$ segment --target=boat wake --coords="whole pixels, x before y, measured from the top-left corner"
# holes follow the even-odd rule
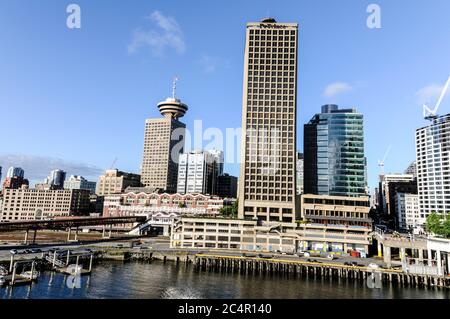
[[[163,291],[163,292],[161,296],[162,299],[200,299],[202,298],[201,294],[197,291],[193,289],[189,288],[180,288],[170,287]]]

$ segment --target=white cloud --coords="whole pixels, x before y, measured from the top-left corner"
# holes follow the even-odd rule
[[[57,158],[30,155],[12,154],[0,155],[0,165],[2,168],[2,177],[5,177],[7,169],[12,166],[20,167],[24,169],[26,178],[32,181],[42,181],[47,177],[51,170],[57,169],[61,169],[67,172],[68,175],[81,175],[87,178],[95,179],[104,171],[100,168],[89,164],[73,162]]]
[[[337,82],[330,84],[325,88],[323,95],[328,98],[334,97],[340,94],[348,92],[354,89],[353,88],[350,84],[349,84],[345,82]]]
[[[207,73],[211,73],[215,72],[218,68],[223,67],[228,67],[229,65],[229,61],[221,58],[213,57],[208,55],[204,55],[200,58],[199,62],[202,67],[204,72]]]
[[[422,105],[426,104],[430,107],[434,108],[444,88],[444,85],[432,84],[422,88],[416,92],[416,96],[418,105]]]
[[[154,11],[147,19],[151,20],[155,25],[154,29],[144,30],[141,27],[134,30],[131,42],[128,46],[128,52],[131,54],[138,52],[141,48],[148,47],[154,56],[159,56],[163,55],[166,48],[174,49],[177,54],[184,54],[186,47],[183,37],[182,31],[177,21],[173,17],[165,16],[158,11]]]

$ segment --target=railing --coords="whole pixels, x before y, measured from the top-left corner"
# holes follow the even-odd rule
[[[62,261],[56,258],[54,258],[54,256],[49,255],[45,255],[45,259],[50,263],[53,265],[53,262],[56,266],[61,267],[59,268],[65,267],[65,263]]]

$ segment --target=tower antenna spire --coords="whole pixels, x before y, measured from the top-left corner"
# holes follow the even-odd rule
[[[178,80],[178,77],[175,76],[173,80],[172,92],[172,96],[174,100],[176,97],[176,84]]]

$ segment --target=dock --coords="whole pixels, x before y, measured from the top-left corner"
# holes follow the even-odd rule
[[[450,277],[410,274],[406,273],[399,269],[387,269],[381,268],[373,269],[368,267],[356,266],[350,266],[336,263],[318,262],[313,262],[301,260],[288,260],[268,258],[216,255],[214,254],[196,254],[194,263],[197,270],[202,271],[211,271],[234,272],[248,274],[287,274],[297,277],[314,278],[337,279],[341,278],[358,281],[367,281],[369,277],[378,276],[380,282],[387,282],[396,283],[400,285],[418,287],[435,287],[450,288]]]

